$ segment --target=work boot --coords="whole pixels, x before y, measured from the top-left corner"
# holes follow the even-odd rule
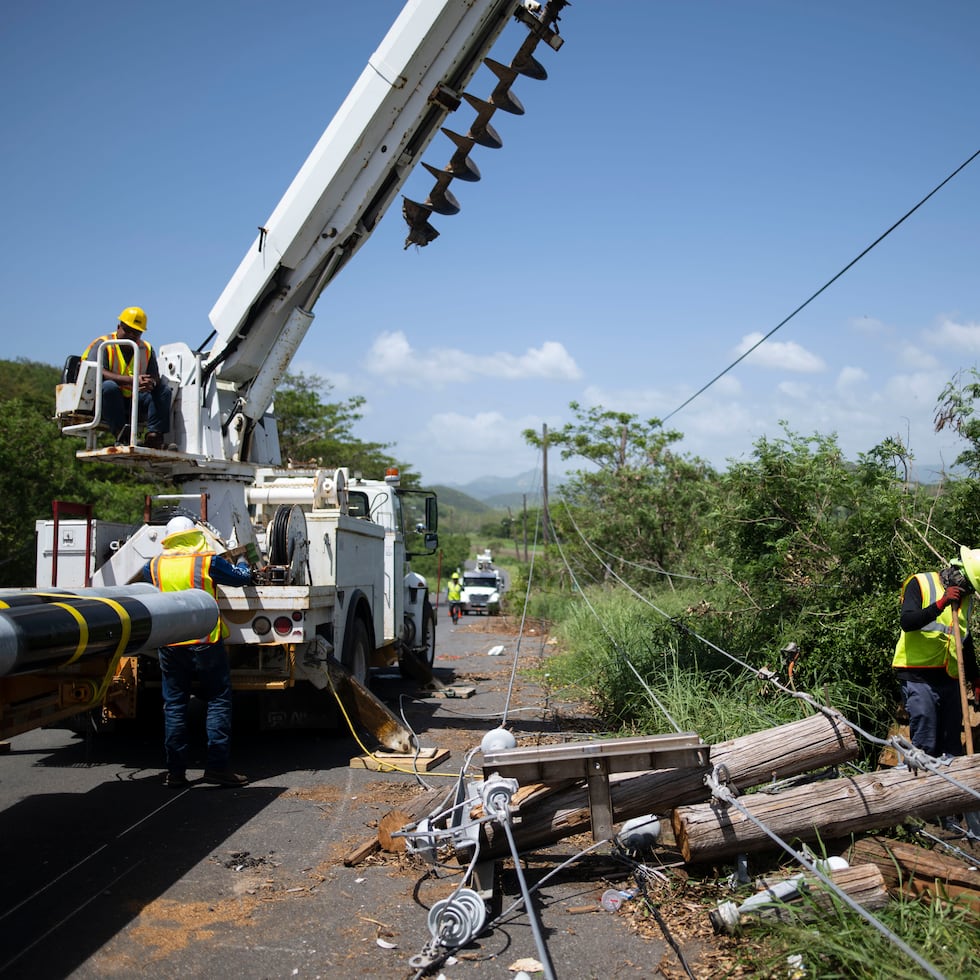
[[[126,446],[130,445],[131,441],[130,426],[127,424],[115,435],[115,442],[116,446]]]
[[[189,786],[189,782],[183,772],[173,771],[168,771],[164,778],[164,786],[172,788],[181,788]]]
[[[203,776],[204,783],[226,787],[240,787],[245,786],[248,782],[248,778],[244,775],[233,772],[230,770],[205,770]]]
[[[146,433],[144,444],[144,447],[156,450],[161,450],[164,446],[164,434],[161,432],[156,432],[150,431]]]

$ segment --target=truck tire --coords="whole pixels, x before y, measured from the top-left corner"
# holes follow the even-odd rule
[[[422,624],[420,643],[424,648],[424,659],[429,668],[434,664],[436,635],[435,617],[430,603],[427,598],[423,603]]]
[[[353,626],[345,638],[342,663],[359,682],[366,686],[368,681],[371,646],[367,628],[360,617],[354,619]]]

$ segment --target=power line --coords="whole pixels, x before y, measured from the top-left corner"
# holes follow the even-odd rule
[[[720,372],[672,411],[661,419],[661,425],[678,413],[753,352],[842,276],[889,235],[978,156],[980,156],[980,150],[977,150],[915,205],[807,299],[760,339]]]

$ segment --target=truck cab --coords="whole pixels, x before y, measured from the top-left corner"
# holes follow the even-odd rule
[[[462,577],[461,611],[465,614],[472,613],[476,614],[499,615],[501,610],[501,593],[503,589],[503,580],[499,571],[493,564],[492,557],[489,549],[477,555],[473,569],[465,570]]]

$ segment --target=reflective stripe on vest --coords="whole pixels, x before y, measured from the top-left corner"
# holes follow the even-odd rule
[[[124,349],[121,345],[115,343],[100,347],[100,357],[104,358],[104,369],[116,374],[134,377],[133,362],[124,358],[124,353],[130,353],[130,348]],[[139,369],[137,374],[143,374],[147,372],[150,358],[152,353],[152,347],[147,341],[136,341],[138,347]],[[83,353],[82,359],[88,361],[90,353],[95,347],[108,341],[115,341],[119,339],[113,334],[101,336],[91,343]],[[120,388],[124,397],[132,397],[131,389]]]
[[[958,672],[952,623],[952,606],[948,605],[941,611],[936,619],[919,630],[901,631],[896,647],[892,665],[896,668],[944,668],[951,677],[958,677]],[[943,595],[945,590],[938,573],[931,572],[910,576],[903,585],[902,595],[913,578],[919,582],[923,610],[933,604]],[[972,604],[972,597],[960,605],[959,616],[961,635],[966,637]]]
[[[216,585],[210,575],[210,567],[213,553],[202,553],[180,554],[165,553],[151,560],[150,567],[152,583],[163,592],[181,591],[192,588],[199,589],[208,593],[217,600]],[[211,632],[206,636],[169,645],[175,646],[197,644],[214,644],[230,633],[220,614],[218,620]]]

